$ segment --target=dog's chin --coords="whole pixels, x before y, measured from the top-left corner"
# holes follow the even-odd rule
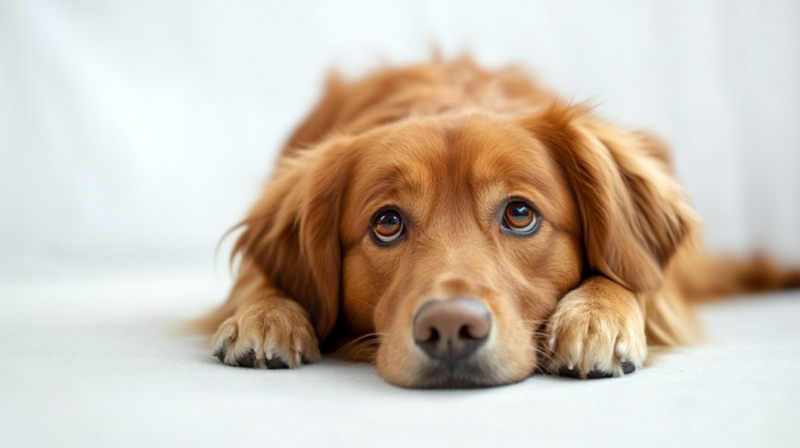
[[[521,375],[517,378],[512,378],[500,371],[495,364],[484,357],[475,357],[455,363],[451,363],[433,359],[420,360],[418,365],[407,370],[392,368],[393,374],[383,376],[391,383],[398,386],[413,389],[468,389],[493,387],[506,385],[518,382],[525,379],[528,375]]]
[[[491,369],[481,365],[478,361],[467,362],[455,365],[434,361],[429,363],[417,374],[416,385],[410,386],[422,389],[457,389],[482,388],[502,385],[507,383],[498,380]]]

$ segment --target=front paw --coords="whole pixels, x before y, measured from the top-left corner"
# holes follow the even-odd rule
[[[233,366],[264,368],[272,369],[297,368],[303,364],[315,362],[321,358],[316,337],[307,313],[295,302],[287,299],[278,298],[271,300],[243,307],[232,317],[223,322],[212,339],[213,354],[223,363]]]
[[[588,296],[584,291],[576,290],[564,297],[547,325],[545,333],[545,349],[548,355],[547,366],[550,373],[577,378],[595,378],[618,377],[641,368],[646,358],[647,350],[643,315],[631,296],[616,297],[613,301],[598,302],[595,298]]]

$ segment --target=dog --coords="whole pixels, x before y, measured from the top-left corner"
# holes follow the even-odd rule
[[[411,388],[449,388],[495,386],[518,382],[538,371],[581,378],[618,377],[644,367],[649,345],[671,346],[695,342],[700,335],[690,304],[702,298],[800,285],[800,270],[783,269],[761,258],[742,261],[712,259],[702,251],[700,221],[674,173],[667,148],[654,136],[624,129],[597,116],[589,106],[568,104],[515,68],[486,71],[468,58],[381,70],[361,80],[349,83],[332,74],[320,103],[284,146],[275,175],[240,226],[231,261],[238,260],[237,277],[227,302],[199,323],[212,337],[213,354],[226,365],[262,368],[294,368],[320,360],[320,347],[359,359],[373,359],[381,376],[391,384]]]

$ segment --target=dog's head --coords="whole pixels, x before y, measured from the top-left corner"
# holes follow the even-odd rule
[[[525,117],[478,113],[402,120],[352,136],[331,136],[314,147],[286,157],[267,191],[246,220],[236,250],[310,311],[320,341],[328,337],[337,322],[343,334],[360,335],[376,332],[380,341],[376,359],[379,372],[392,384],[411,387],[450,387],[496,385],[520,381],[537,367],[537,334],[559,299],[589,275],[603,275],[634,291],[654,291],[661,286],[663,266],[691,225],[691,211],[684,205],[682,191],[670,173],[665,153],[652,138],[624,131],[600,121],[582,108],[557,105]]]

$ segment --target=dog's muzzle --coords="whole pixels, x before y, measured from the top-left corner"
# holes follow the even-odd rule
[[[478,356],[481,349],[485,344],[492,329],[492,316],[484,304],[473,298],[461,297],[443,300],[432,300],[425,303],[418,309],[414,318],[412,331],[415,343],[425,354],[428,359],[428,364],[425,382],[437,387],[468,387],[481,385],[481,380],[485,375]]]

